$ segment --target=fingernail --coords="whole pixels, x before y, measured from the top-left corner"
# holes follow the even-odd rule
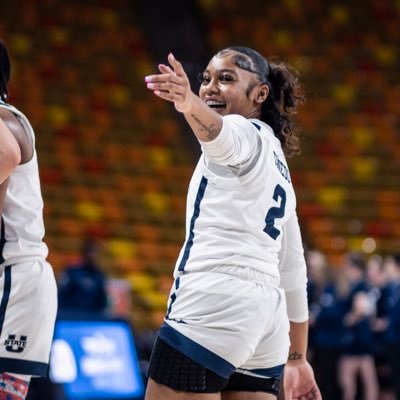
[[[147,88],[152,89],[155,87],[154,83],[149,83],[151,82],[147,83]]]
[[[146,76],[145,79],[146,82],[151,82],[152,80],[151,76]]]

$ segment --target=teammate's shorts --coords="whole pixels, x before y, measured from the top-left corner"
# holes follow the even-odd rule
[[[260,272],[237,267],[229,270],[230,274],[215,272],[203,272],[187,273],[176,279],[171,293],[165,322],[159,332],[159,337],[164,341],[189,358],[222,377],[227,378],[236,373],[263,377],[264,372],[269,373],[272,368],[284,365],[287,361],[289,346],[289,323],[286,310],[286,303],[284,291],[278,287],[273,278]]]
[[[11,266],[0,267],[0,373],[5,372],[35,376],[46,376],[48,368],[49,357],[52,340],[57,309],[57,289],[53,271],[50,265],[45,261],[34,261],[15,264]]]

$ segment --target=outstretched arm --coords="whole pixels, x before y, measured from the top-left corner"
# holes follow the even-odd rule
[[[188,77],[180,62],[170,53],[168,57],[169,66],[161,64],[158,67],[161,73],[145,77],[148,89],[152,90],[154,94],[163,99],[174,103],[176,109],[183,114],[197,138],[203,142],[211,141],[218,136],[222,128],[222,117],[203,102],[191,89]]]

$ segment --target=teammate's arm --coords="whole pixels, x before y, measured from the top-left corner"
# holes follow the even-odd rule
[[[21,153],[19,145],[13,134],[11,132],[0,117],[0,184],[4,182],[15,168],[19,164],[21,160]]]
[[[218,113],[206,105],[191,89],[188,77],[180,62],[176,60],[172,54],[168,54],[168,60],[171,66],[160,64],[159,67],[161,74],[146,76],[147,87],[153,91],[159,97],[174,103],[176,110],[182,113],[196,136],[200,141],[205,142],[212,141],[218,136],[221,131],[223,123],[222,117]]]
[[[17,142],[20,150],[20,164],[23,164],[27,162],[32,158],[33,154],[33,143],[31,138],[17,117],[11,112],[3,108],[0,108],[0,117],[8,129],[12,134]]]

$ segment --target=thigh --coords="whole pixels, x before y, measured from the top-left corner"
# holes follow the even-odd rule
[[[256,392],[231,392],[227,391],[222,393],[221,398],[223,400],[276,400],[278,397],[270,393]]]
[[[249,398],[253,398],[251,395],[255,396],[258,392],[260,399],[273,397],[273,398],[278,396],[281,390],[282,384],[283,370],[284,364],[277,367],[258,370],[235,372],[229,379],[227,385],[222,389],[222,394],[227,393],[229,394],[230,398],[236,398],[233,393],[238,393],[238,396],[246,396]],[[268,393],[269,396],[260,396],[262,394],[267,395]]]
[[[375,373],[376,369],[374,360],[372,356],[368,355],[364,356],[363,356],[360,363],[360,370],[362,374],[371,375],[369,374],[375,375]]]
[[[164,385],[156,383],[153,379],[149,378],[146,391],[145,400],[195,400],[220,400],[221,397],[220,393],[198,393],[179,391],[170,388]]]
[[[339,366],[339,376],[341,384],[355,384],[356,376],[360,368],[360,358],[357,356],[344,356],[340,359]]]
[[[57,308],[57,290],[53,272],[50,265],[43,261],[17,264],[12,266],[5,267],[0,280],[0,295],[1,299],[0,312],[0,341],[5,344],[0,349],[0,362],[5,372],[38,376],[47,374],[49,356],[51,345]]]
[[[366,384],[376,384],[377,382],[377,377],[376,368],[373,357],[369,355],[362,357],[362,359],[360,368],[360,372],[363,379]]]

